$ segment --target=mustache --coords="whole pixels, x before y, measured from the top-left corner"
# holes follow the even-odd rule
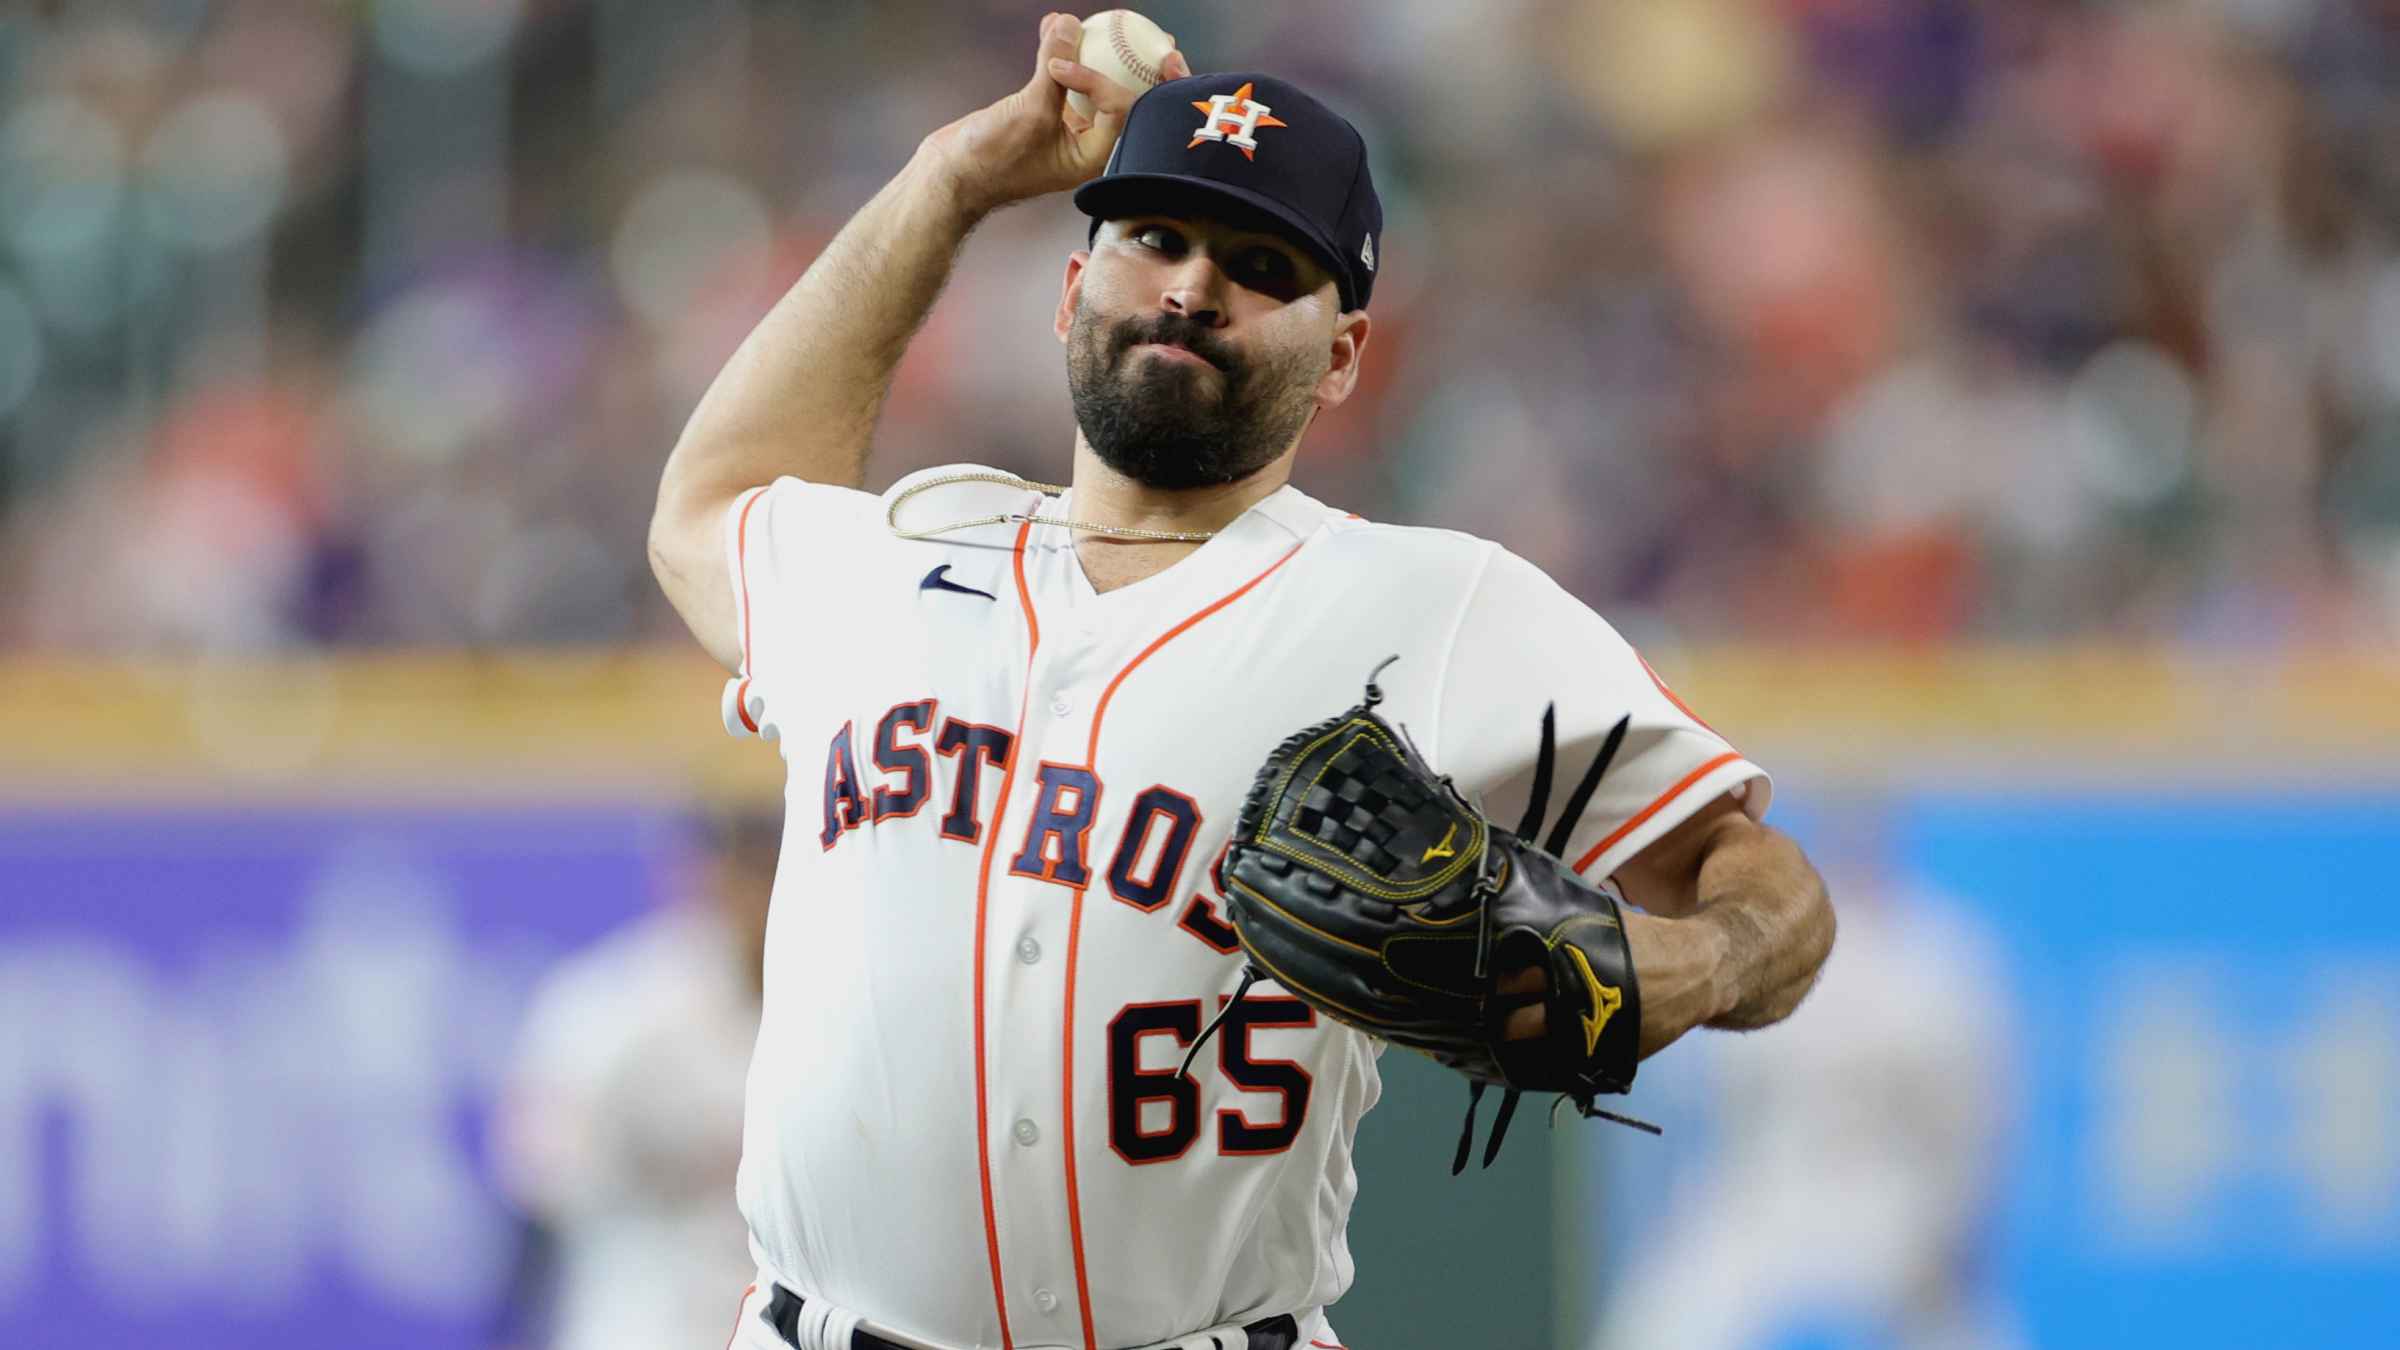
[[[1221,371],[1232,371],[1235,363],[1232,354],[1220,344],[1206,326],[1193,319],[1170,313],[1128,321],[1119,328],[1114,355],[1121,355],[1136,344],[1155,343],[1180,346],[1207,360]]]

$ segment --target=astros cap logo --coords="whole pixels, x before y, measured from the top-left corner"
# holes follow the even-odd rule
[[[1288,125],[1270,115],[1270,108],[1251,99],[1254,82],[1246,82],[1233,94],[1218,94],[1205,101],[1194,101],[1191,105],[1208,116],[1186,148],[1195,148],[1204,141],[1222,141],[1240,149],[1246,158],[1255,159],[1255,131],[1265,127],[1282,127]]]

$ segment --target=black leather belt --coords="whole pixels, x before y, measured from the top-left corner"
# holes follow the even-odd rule
[[[1296,1318],[1287,1313],[1247,1325],[1247,1350],[1292,1350],[1300,1340]],[[805,1298],[784,1287],[776,1285],[763,1316],[787,1344],[797,1346],[797,1323]],[[853,1333],[852,1350],[908,1350],[896,1343],[863,1330]]]

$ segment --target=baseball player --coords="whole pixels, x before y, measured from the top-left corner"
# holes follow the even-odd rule
[[[1364,140],[1346,120],[1291,84],[1258,72],[1194,77],[1179,54],[1140,100],[1075,61],[1080,24],[1050,15],[1024,86],[931,135],[759,325],[701,401],[665,469],[650,542],[659,581],[702,644],[732,671],[722,710],[729,729],[776,741],[788,765],[788,819],[767,938],[763,1023],[749,1079],[739,1197],[759,1269],[734,1334],[747,1347],[1335,1347],[1326,1311],[1348,1285],[1353,1132],[1378,1093],[1377,1043],[1262,982],[1181,1076],[1177,1061],[1234,993],[1244,967],[1215,866],[1255,771],[1280,738],[1355,701],[1366,671],[1392,652],[1383,708],[1465,792],[1502,814],[1527,800],[1541,709],[1555,702],[1561,759],[1578,763],[1622,717],[1631,729],[1561,856],[1637,905],[1627,942],[1642,980],[1640,1047],[1655,1052],[1695,1026],[1758,1027],[1791,1011],[1831,945],[1832,915],[1818,877],[1788,839],[1762,825],[1769,779],[1681,704],[1605,622],[1516,555],[1456,532],[1374,524],[1312,500],[1286,482],[1307,425],[1350,395],[1369,345],[1371,296],[1385,243]],[[1088,248],[1067,257],[1055,320],[1077,422],[1070,486],[1054,489],[969,463],[910,475],[879,496],[860,491],[863,460],[895,367],[977,221],[1002,206],[1069,189],[1092,222]],[[1061,107],[1068,89],[1094,100],[1089,121]]]
[[[528,1244],[514,1296],[516,1321],[547,1350],[642,1350],[703,1344],[707,1330],[721,1331],[726,1272],[748,1269],[741,1226],[724,1203],[740,1145],[743,1075],[757,1026],[763,931],[781,826],[780,816],[726,810],[708,819],[709,849],[678,885],[674,900],[558,965],[535,991],[499,1109],[491,1147],[503,1185],[526,1219]]]

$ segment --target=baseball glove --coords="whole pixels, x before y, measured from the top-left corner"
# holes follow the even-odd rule
[[[1555,759],[1555,707],[1546,711],[1528,811],[1514,832],[1496,829],[1374,709],[1384,696],[1375,681],[1389,659],[1370,674],[1363,703],[1284,740],[1259,771],[1239,817],[1222,879],[1236,930],[1250,961],[1244,979],[1270,978],[1336,1020],[1425,1053],[1469,1077],[1471,1095],[1452,1171],[1462,1171],[1471,1147],[1477,1106],[1488,1085],[1507,1090],[1482,1160],[1491,1165],[1522,1091],[1556,1092],[1582,1111],[1657,1132],[1656,1127],[1596,1108],[1594,1095],[1626,1092],[1636,1073],[1640,1020],[1639,992],[1617,901],[1570,870],[1557,856],[1625,736],[1629,718],[1616,723],[1543,844],[1531,843],[1547,807]],[[1547,1029],[1539,1038],[1510,1040],[1503,1029],[1511,1011],[1538,1003],[1546,1007]],[[1541,992],[1503,994],[1498,976],[1529,967],[1547,972]]]

